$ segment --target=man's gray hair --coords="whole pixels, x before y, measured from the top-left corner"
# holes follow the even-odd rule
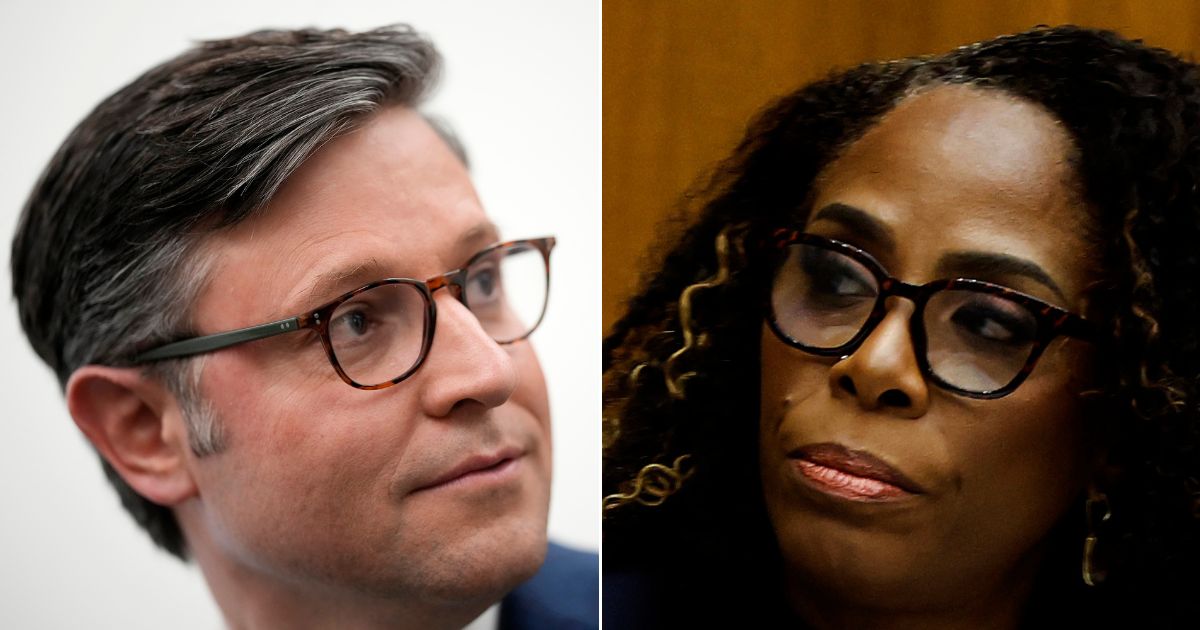
[[[21,218],[12,251],[13,285],[23,327],[34,349],[64,384],[76,369],[87,364],[130,365],[130,358],[148,347],[197,334],[190,320],[191,307],[206,278],[213,257],[203,249],[204,235],[239,223],[266,205],[283,183],[316,150],[386,104],[416,105],[434,84],[440,58],[430,42],[405,25],[357,33],[339,30],[262,31],[230,39],[205,42],[149,71],[99,104],[70,134],[35,185]],[[220,424],[197,390],[203,358],[166,361],[148,367],[179,399],[188,422],[190,446],[199,456],[216,452],[223,444]],[[157,544],[183,559],[187,545],[171,510],[138,496],[105,461],[104,468],[126,507]]]

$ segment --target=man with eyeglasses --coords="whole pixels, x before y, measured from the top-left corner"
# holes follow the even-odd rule
[[[202,45],[144,74],[103,102],[74,131],[51,162],[27,203],[13,247],[13,285],[26,335],[63,384],[70,415],[98,452],[125,506],[158,545],[177,556],[195,558],[231,628],[459,628],[491,608],[489,622],[505,627],[596,627],[596,557],[547,545],[546,526],[551,471],[549,410],[543,375],[527,338],[541,322],[548,296],[552,236],[503,241],[471,188],[461,147],[415,110],[436,72],[438,57],[430,43],[404,26],[355,34],[341,31],[261,32]]]

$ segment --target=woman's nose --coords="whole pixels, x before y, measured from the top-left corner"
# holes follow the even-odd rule
[[[833,365],[829,372],[830,386],[835,396],[854,396],[863,409],[892,414],[898,417],[914,419],[926,414],[929,403],[929,387],[919,367],[912,340],[910,322],[914,307],[911,301],[898,298],[890,298],[888,312],[856,350]]]

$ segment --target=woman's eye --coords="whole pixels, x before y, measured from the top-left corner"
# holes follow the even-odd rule
[[[999,309],[983,304],[966,304],[954,311],[951,320],[960,329],[973,336],[987,341],[1010,345],[1023,345],[1033,341],[1036,325],[1030,320],[1014,316]]]
[[[801,264],[804,274],[809,279],[808,286],[811,294],[819,296],[854,297],[874,298],[876,294],[875,283],[873,278],[864,274],[857,264],[841,255],[827,252],[814,252],[802,257]]]
[[[852,297],[874,297],[872,288],[866,283],[862,282],[859,278],[848,275],[831,275],[821,278],[822,282],[818,287],[827,293],[839,296]]]

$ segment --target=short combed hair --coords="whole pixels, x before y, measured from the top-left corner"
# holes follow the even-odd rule
[[[665,489],[681,488],[658,506],[614,502],[605,519],[605,565],[608,570],[668,571],[674,613],[686,614],[687,604],[710,596],[751,610],[756,600],[782,599],[780,556],[766,512],[758,469],[759,349],[771,271],[757,246],[773,229],[805,223],[815,178],[844,149],[910,94],[942,85],[965,85],[1011,95],[1045,108],[1061,123],[1073,142],[1070,160],[1082,190],[1092,240],[1103,253],[1102,278],[1089,292],[1092,319],[1103,328],[1092,396],[1086,399],[1118,477],[1105,489],[1114,513],[1099,533],[1111,568],[1107,583],[1086,591],[1079,576],[1084,526],[1083,509],[1071,512],[1049,536],[1047,553],[1026,611],[1025,622],[1040,628],[1051,620],[1081,627],[1108,627],[1118,613],[1136,618],[1138,627],[1177,627],[1197,617],[1200,551],[1200,174],[1200,68],[1168,52],[1108,32],[1065,26],[1040,28],[967,46],[943,55],[867,64],[838,72],[779,99],[759,115],[736,150],[693,197],[694,216],[663,247],[663,255],[604,342],[605,404],[605,492],[620,500],[647,486],[647,504]],[[642,485],[644,473],[664,470],[689,455],[670,480],[660,476]],[[713,246],[722,233],[727,238],[725,251]],[[685,307],[683,294],[696,287]]]
[[[87,364],[128,365],[136,351],[195,333],[190,322],[191,305],[204,282],[209,261],[200,248],[206,234],[239,223],[266,205],[283,183],[314,151],[386,104],[416,105],[435,82],[440,58],[431,43],[408,26],[391,26],[360,33],[332,30],[261,31],[234,38],[205,42],[150,70],[100,103],[69,135],[36,184],[23,211],[12,250],[13,287],[22,325],[33,347],[64,385],[75,369]],[[147,368],[177,395],[188,419],[190,447],[201,455],[220,448],[220,431],[196,391],[199,359],[167,361]],[[126,508],[159,546],[185,559],[187,546],[173,512],[136,494],[105,461],[104,468]]]

